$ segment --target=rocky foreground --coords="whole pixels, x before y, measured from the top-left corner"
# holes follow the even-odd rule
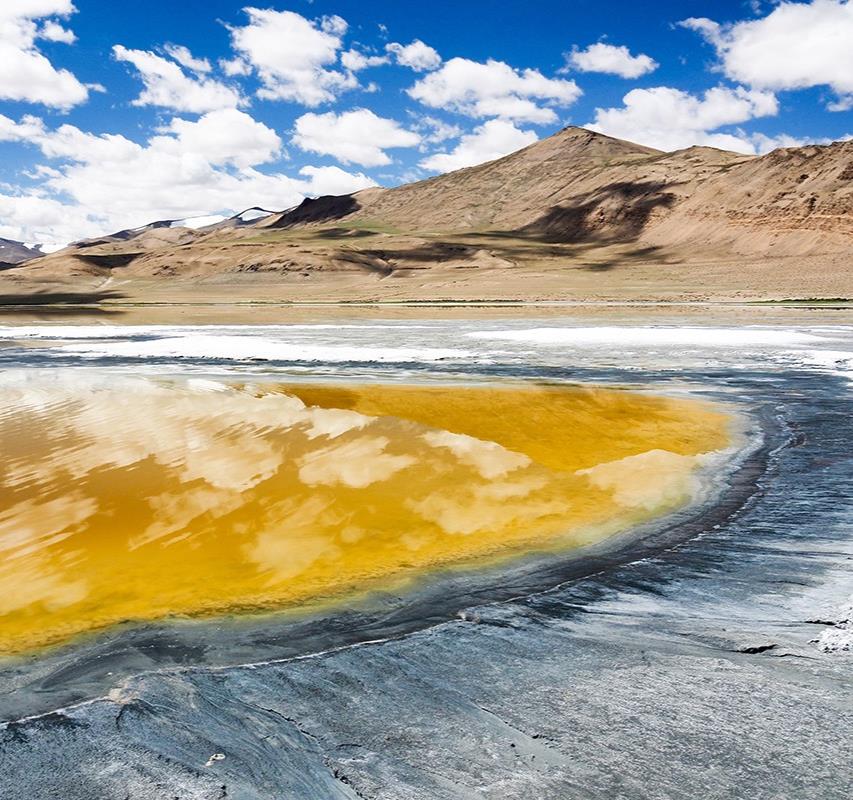
[[[764,439],[721,502],[691,522],[683,520],[627,555],[535,589],[522,577],[481,592],[419,630],[394,630],[395,612],[375,619],[360,642],[345,643],[353,625],[330,627],[327,640],[278,660],[256,657],[249,667],[210,663],[226,629],[182,640],[189,629],[167,628],[147,637],[123,638],[84,646],[46,669],[30,664],[26,675],[39,681],[11,697],[38,714],[7,723],[0,733],[0,797],[46,798],[341,798],[456,800],[460,798],[602,798],[708,798],[848,800],[852,790],[849,757],[853,736],[853,626],[849,602],[853,556],[849,386],[841,374],[753,368],[683,371],[678,377],[738,403],[764,430]],[[49,699],[86,677],[92,700],[47,713]],[[574,370],[574,379],[637,380],[637,372]],[[255,645],[287,650],[286,634],[275,644],[269,628]],[[149,668],[126,678],[122,666],[147,656]],[[650,373],[647,380],[668,382],[671,376]],[[6,688],[21,678],[5,674]]]

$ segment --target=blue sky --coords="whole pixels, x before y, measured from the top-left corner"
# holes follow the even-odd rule
[[[526,2],[297,0],[249,5],[228,0],[132,3],[78,0],[2,0],[0,20],[0,236],[56,247],[73,239],[161,219],[227,214],[255,204],[276,209],[296,204],[303,196],[351,191],[371,185],[391,185],[496,158],[572,123],[669,151],[699,143],[753,154],[806,142],[826,142],[853,134],[853,3],[840,0],[801,2],[623,2],[532,0]]]

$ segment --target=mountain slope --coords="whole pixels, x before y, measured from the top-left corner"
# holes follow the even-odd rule
[[[707,147],[697,147],[666,154],[577,128],[568,128],[553,136],[497,161],[387,191],[368,190],[349,196],[359,207],[337,216],[339,222],[367,220],[406,231],[511,231],[561,242],[607,241],[614,242],[644,241],[659,246],[693,245],[731,249],[731,254],[761,251],[768,255],[788,255],[803,252],[840,252],[849,248],[853,225],[853,142],[778,150],[761,157],[743,156]],[[303,222],[305,207],[329,199],[324,198],[282,215],[270,225],[286,228]],[[327,215],[322,221],[327,224],[334,220]]]
[[[182,291],[270,298],[270,285],[278,299],[695,299],[709,297],[853,297],[849,265],[853,230],[853,142],[778,150],[757,158],[701,146],[668,154],[578,128],[570,128],[496,161],[392,189],[373,188],[350,195],[311,199],[288,211],[195,230],[146,226],[130,239],[95,240],[7,271],[3,279],[24,287],[28,281],[121,280],[130,292],[164,297]]]
[[[659,155],[659,151],[625,142],[577,128],[567,128],[548,138],[501,159],[389,190],[368,189],[350,196],[358,205],[345,215],[351,219],[375,219],[409,231],[428,229],[446,231],[514,229],[532,221],[546,209],[561,199],[582,193],[600,180],[598,176],[610,174],[619,175],[635,163]],[[286,226],[301,212],[297,209],[282,216],[270,226]]]

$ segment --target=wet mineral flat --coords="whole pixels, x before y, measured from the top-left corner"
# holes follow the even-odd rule
[[[282,310],[266,312],[270,325],[37,325],[0,327],[0,365],[5,379],[28,380],[27,435],[5,427],[4,481],[13,463],[23,498],[40,474],[57,496],[97,497],[105,477],[125,476],[120,496],[177,496],[156,512],[175,525],[190,488],[251,498],[277,473],[243,490],[270,466],[269,446],[290,472],[289,488],[367,498],[383,481],[356,488],[322,480],[366,481],[364,456],[325,457],[323,451],[374,436],[389,440],[378,456],[425,458],[445,474],[407,465],[387,478],[447,497],[485,485],[514,485],[533,474],[570,476],[588,491],[600,452],[628,442],[618,403],[642,399],[646,416],[665,397],[691,399],[689,437],[699,408],[743,421],[743,446],[720,466],[693,438],[667,446],[674,464],[697,458],[702,495],[668,515],[630,505],[619,511],[652,517],[581,549],[559,535],[536,555],[523,540],[496,555],[465,556],[439,567],[403,565],[388,589],[357,602],[340,592],[314,613],[208,614],[114,624],[0,662],[0,797],[33,800],[160,800],[164,797],[319,800],[612,800],[620,798],[659,800],[850,800],[853,741],[853,408],[853,326],[837,312],[776,310],[771,321],[754,310],[702,310],[674,308],[657,312],[558,312],[454,311],[451,318],[345,310],[316,324]],[[438,541],[469,542],[480,533],[448,533],[404,504],[425,495],[399,493],[393,503]],[[228,561],[221,547],[194,549],[167,534],[137,548],[175,547],[178,554]],[[649,465],[631,448],[615,450],[603,464],[638,463],[619,478],[623,489]],[[528,464],[486,480],[474,453]],[[488,396],[472,415],[470,403],[484,387],[523,393]],[[42,471],[25,476],[21,458],[38,451]],[[340,433],[330,423],[363,417],[374,421]],[[194,516],[185,523],[201,543],[208,541]],[[239,551],[255,581],[261,566]],[[246,416],[245,405],[281,411]],[[93,408],[85,437],[79,415]],[[572,388],[579,383],[600,387],[590,394]],[[639,485],[628,497],[655,496]],[[658,421],[676,419],[677,402]]]

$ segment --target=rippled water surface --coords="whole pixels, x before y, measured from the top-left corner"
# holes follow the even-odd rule
[[[846,376],[853,362],[850,329],[842,326],[590,326],[555,320],[360,321],[336,324],[246,325],[21,325],[0,327],[0,478],[0,652],[20,652],[123,622],[314,606],[381,586],[394,592],[436,568],[590,543],[707,495],[757,408],[737,386],[793,371]]]
[[[523,550],[578,546],[685,503],[698,492],[698,468],[708,469],[730,443],[731,417],[708,403],[599,388],[479,384],[411,385],[260,382],[236,385],[221,380],[116,374],[107,369],[65,367],[9,370],[0,378],[0,447],[3,453],[0,523],[0,651],[15,652],[120,621],[281,607],[399,580],[435,566]]]

